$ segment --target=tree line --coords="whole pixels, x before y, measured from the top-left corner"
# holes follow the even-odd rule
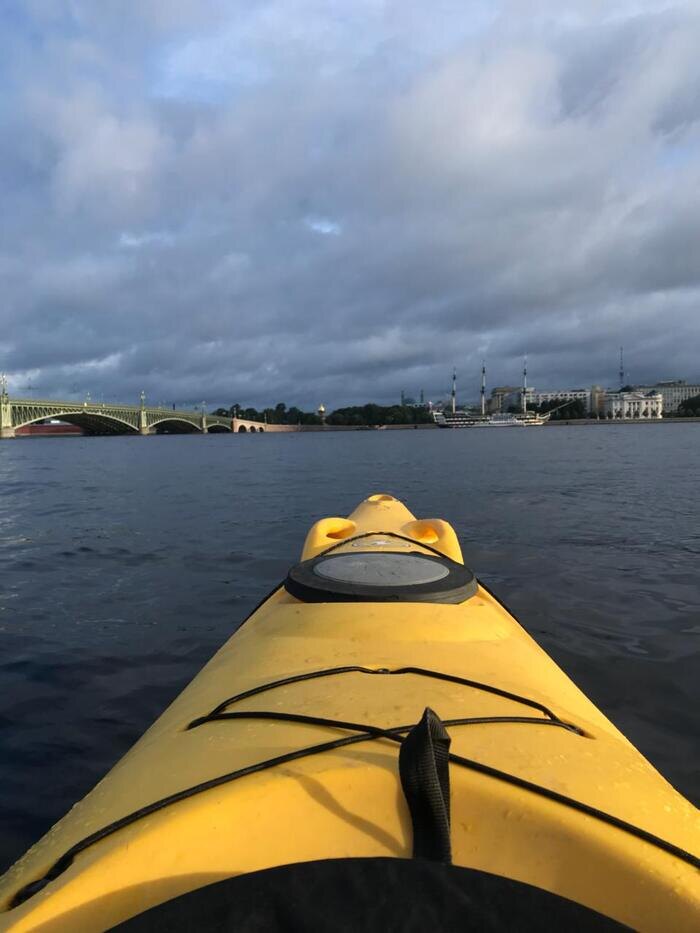
[[[700,394],[680,402],[677,414],[682,417],[700,417]]]
[[[372,426],[399,424],[430,423],[433,419],[428,409],[409,405],[382,406],[374,403],[369,403],[362,406],[353,406],[336,409],[327,416],[326,423],[331,425]],[[235,404],[227,408],[219,408],[214,411],[214,415],[225,417],[234,417],[271,424],[301,425],[318,425],[322,420],[316,412],[306,412],[295,406],[287,407],[283,401],[274,406],[260,410]]]
[[[431,412],[427,408],[408,405],[401,405],[383,406],[373,403],[369,403],[362,406],[353,406],[340,408],[332,412],[326,419],[328,424],[355,426],[372,426],[402,424],[428,423],[433,421]]]
[[[273,407],[269,407],[259,410],[253,407],[245,407],[235,403],[228,408],[218,408],[212,414],[223,417],[236,417],[247,420],[272,424],[285,424],[289,425],[306,424],[320,424],[321,420],[317,413],[303,411],[294,405],[288,408],[283,401]]]

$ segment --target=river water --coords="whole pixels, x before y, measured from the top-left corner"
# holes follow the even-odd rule
[[[313,434],[21,439],[0,444],[0,870],[10,864],[107,771],[297,559],[308,526],[320,516],[347,514],[366,495],[381,490],[401,497],[418,517],[444,517],[455,525],[469,566],[505,601],[526,628],[677,788],[696,802],[700,796],[700,652],[700,498],[698,494],[699,423],[549,427],[537,430],[401,431]]]

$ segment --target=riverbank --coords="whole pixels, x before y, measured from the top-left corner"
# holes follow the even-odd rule
[[[700,422],[700,417],[665,417],[660,419],[651,419],[647,420],[637,419],[622,420],[618,419],[578,419],[566,420],[562,419],[545,422],[545,426],[569,426],[602,425],[659,425],[672,423],[675,424],[693,422]]]
[[[546,421],[543,426],[549,427],[564,426],[613,425],[650,425],[675,424],[693,422],[700,422],[700,417],[671,417],[662,419],[640,420],[616,420],[591,418],[567,420],[563,419]],[[400,424],[380,426],[371,426],[303,425],[298,428],[303,432],[334,431],[359,431],[382,430],[392,431],[403,430],[433,430],[439,427],[436,423],[421,423],[419,424]],[[464,430],[461,428],[455,428],[452,430]]]
[[[438,427],[435,423],[418,423],[416,424],[367,425],[300,425],[295,427],[294,430],[305,433],[318,432],[378,431],[415,430],[432,430]]]
[[[562,419],[546,421],[543,426],[553,427],[558,426],[620,425],[659,425],[671,423],[675,424],[693,422],[700,422],[700,417],[670,417],[661,419],[641,420],[616,420],[591,418],[566,420]],[[332,425],[320,426],[315,425],[301,426],[300,431],[346,431],[389,430],[393,431],[402,430],[432,430],[438,428],[438,424],[430,423],[421,423],[419,424],[403,424],[387,425],[379,427],[359,426],[336,426]],[[452,430],[462,430],[460,427]]]

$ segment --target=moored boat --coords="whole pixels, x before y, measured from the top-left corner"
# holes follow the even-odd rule
[[[0,929],[11,931],[273,929],[415,929],[416,920],[435,929],[599,929],[695,930],[700,919],[698,815],[543,651],[465,565],[452,526],[439,519],[418,520],[394,497],[376,493],[346,518],[323,518],[310,529],[299,562],[115,768],[6,874],[0,883]]]
[[[457,410],[453,411],[434,411],[433,417],[436,424],[442,428],[481,428],[542,426],[550,419],[548,414],[541,415],[533,412],[519,413],[497,413],[482,416],[464,411]]]
[[[548,421],[551,413],[540,414],[527,409],[527,362],[525,361],[523,371],[523,381],[521,395],[521,405],[523,409],[519,412],[513,411],[504,413],[499,411],[487,415],[485,398],[486,376],[485,364],[482,362],[480,395],[481,403],[481,410],[480,414],[465,410],[458,409],[456,403],[456,369],[453,370],[451,400],[451,408],[436,409],[433,413],[433,419],[439,428],[480,428],[541,426]]]

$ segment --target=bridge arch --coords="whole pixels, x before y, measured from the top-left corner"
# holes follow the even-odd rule
[[[59,420],[83,428],[86,433],[94,435],[105,434],[139,434],[137,427],[129,422],[114,415],[91,410],[83,411],[60,411],[49,415],[41,414],[13,425],[14,430],[33,424],[48,420]]]
[[[148,429],[154,433],[159,434],[166,434],[170,433],[174,434],[197,433],[201,433],[201,427],[192,420],[175,416],[168,416],[153,422],[148,425]]]

